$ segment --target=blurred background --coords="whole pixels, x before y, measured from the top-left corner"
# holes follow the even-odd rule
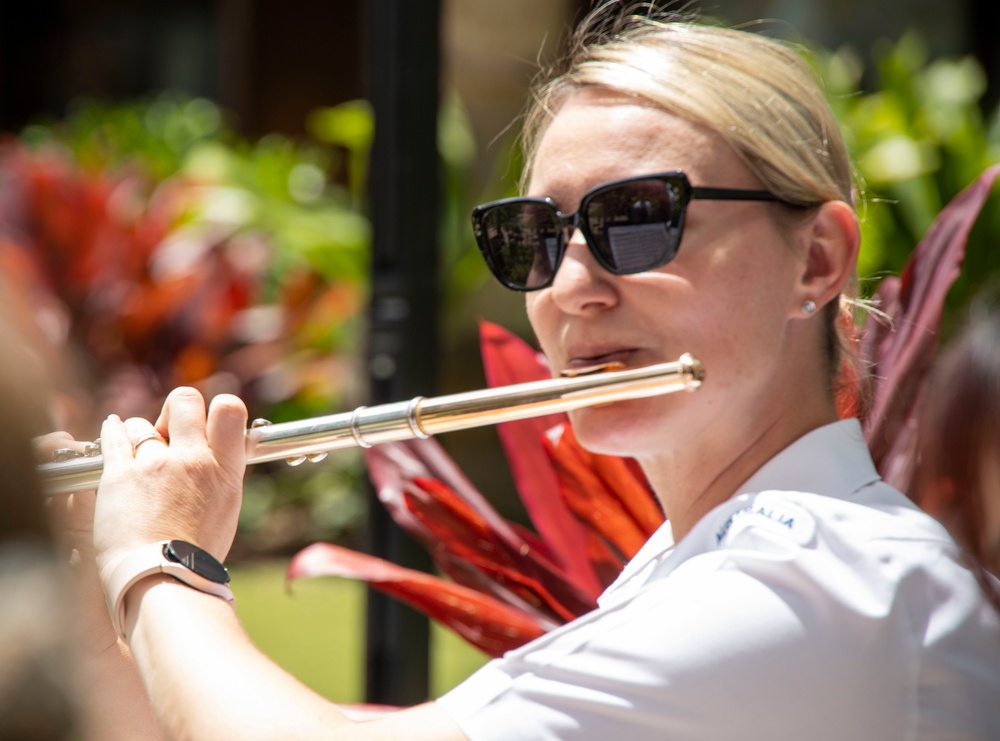
[[[352,408],[384,393],[395,399],[484,387],[476,324],[482,317],[530,338],[520,298],[495,286],[480,263],[466,218],[474,204],[513,193],[517,174],[516,123],[530,78],[555,54],[569,24],[590,7],[590,0],[414,0],[410,3],[337,0],[36,0],[0,3],[0,301],[47,373],[53,425],[90,440],[106,414],[154,416],[165,393],[179,383],[241,394],[254,416],[280,421]],[[1000,6],[989,0],[716,0],[699,5],[702,14],[755,28],[804,43],[846,132],[863,185],[863,290],[869,293],[881,276],[897,272],[938,211],[989,164],[1000,161],[1000,49],[995,42]],[[252,469],[234,560],[245,569],[243,614],[258,643],[317,689],[339,700],[360,700],[362,598],[352,585],[308,585],[292,603],[280,591],[282,565],[298,548],[321,539],[366,548],[365,524],[374,517],[360,455],[346,451],[316,466],[266,465]],[[435,213],[430,221],[412,221],[375,187],[392,173],[392,154],[372,154],[377,132],[392,129],[385,100],[407,80],[380,61],[392,55],[427,85],[423,106],[434,112],[434,163],[425,165]],[[441,441],[475,483],[506,516],[524,519],[493,430],[450,435]],[[965,268],[949,299],[946,335],[971,293],[1000,273],[1000,214],[994,193],[971,237]],[[390,251],[421,253],[429,240],[420,295],[394,285],[413,276],[405,254],[387,275],[379,239],[389,225]],[[437,661],[431,691],[442,692],[483,658],[451,647]],[[399,305],[425,322],[420,331],[396,317]],[[435,38],[425,46],[408,46],[407,28]],[[344,600],[358,606],[340,623]]]

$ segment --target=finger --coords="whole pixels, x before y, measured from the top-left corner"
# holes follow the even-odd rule
[[[64,506],[65,511],[71,516],[76,517],[84,516],[92,521],[94,505],[96,500],[96,490],[82,491],[72,492],[66,495]]]
[[[33,439],[32,443],[36,457],[41,461],[50,461],[57,450],[72,450],[83,454],[88,443],[84,441],[77,441],[68,432],[60,431],[50,433]]]
[[[149,421],[141,418],[129,418],[124,422],[126,433],[131,443],[134,457],[138,459],[140,455],[144,457],[156,457],[164,454],[167,449],[167,442],[153,426]]]
[[[206,414],[204,398],[196,389],[189,387],[180,387],[173,390],[168,396],[156,424],[156,429],[166,436],[172,444],[180,447],[201,446],[206,443]]]
[[[120,464],[124,461],[133,459],[133,449],[124,424],[117,415],[111,415],[103,422],[101,436],[101,448],[106,468],[112,464]]]
[[[86,492],[73,492],[69,494],[50,498],[50,502],[53,506],[50,510],[53,516],[58,531],[60,535],[70,539],[75,547],[89,548],[92,544],[92,528],[94,509],[96,498],[96,490]]]
[[[69,445],[77,442],[74,437],[67,432],[63,431],[53,432],[34,438],[33,442],[37,448],[49,448],[68,447]]]
[[[241,399],[229,394],[220,394],[212,399],[209,408],[207,424],[207,435],[208,443],[217,461],[230,468],[245,465],[247,420],[248,416],[247,410]]]

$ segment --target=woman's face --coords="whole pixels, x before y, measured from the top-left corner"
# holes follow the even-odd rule
[[[555,372],[614,360],[635,367],[674,360],[689,351],[706,367],[706,382],[698,391],[581,410],[573,414],[574,429],[584,445],[598,452],[640,457],[668,451],[672,441],[688,442],[702,435],[730,435],[750,443],[788,405],[792,392],[781,366],[789,350],[789,318],[800,315],[801,298],[793,297],[795,283],[806,267],[803,229],[779,225],[775,203],[694,200],[690,203],[679,251],[673,262],[649,272],[615,277],[598,266],[577,231],[551,287],[527,294],[527,312],[539,341]],[[618,94],[597,90],[576,92],[560,108],[539,143],[528,195],[552,197],[563,213],[576,212],[581,196],[598,184],[614,179],[679,169],[685,172],[694,186],[760,189],[762,185],[728,145],[712,132]]]

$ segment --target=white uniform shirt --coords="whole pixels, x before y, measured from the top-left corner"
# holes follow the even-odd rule
[[[644,739],[777,740],[1000,739],[1000,619],[986,604],[971,573],[959,565],[956,547],[941,526],[878,478],[856,419],[813,430],[769,461],[731,499],[706,515],[676,547],[668,524],[656,532],[603,595],[598,609],[490,663],[438,701],[471,739],[593,739],[625,741]]]

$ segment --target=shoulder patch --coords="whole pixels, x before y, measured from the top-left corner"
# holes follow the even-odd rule
[[[721,521],[713,533],[713,547],[719,547],[740,533],[750,529],[761,529],[788,537],[792,541],[801,545],[806,545],[812,541],[815,534],[816,524],[814,516],[804,509],[782,497],[763,492],[751,498]]]

